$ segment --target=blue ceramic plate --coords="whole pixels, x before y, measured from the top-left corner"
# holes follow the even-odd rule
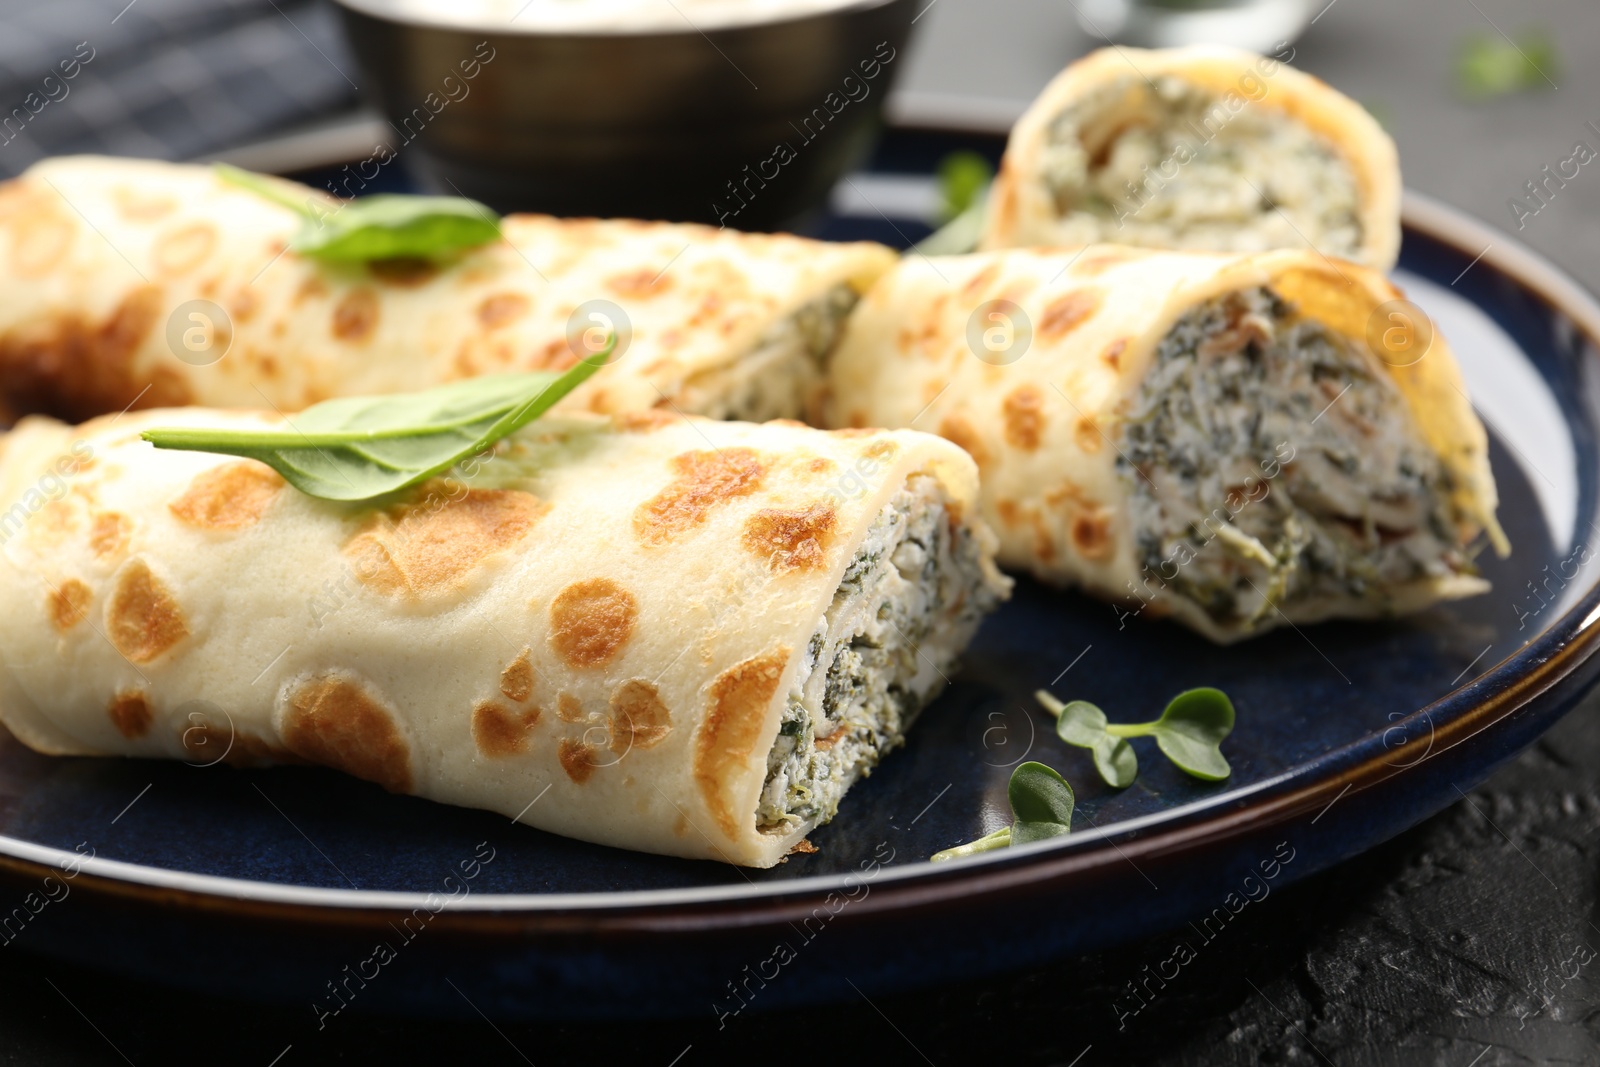
[[[213,991],[305,1002],[321,1013],[343,1005],[434,1013],[479,1009],[491,1017],[712,1016],[915,986],[1032,964],[1188,923],[1207,938],[1261,895],[1377,844],[1451,803],[1546,730],[1595,678],[1600,598],[1592,549],[1600,483],[1596,362],[1600,309],[1569,280],[1504,237],[1422,198],[1408,199],[1400,281],[1452,341],[1489,430],[1512,557],[1483,561],[1494,592],[1395,623],[1309,626],[1221,650],[1168,623],[1119,619],[1105,604],[1020,581],[1014,600],[984,625],[961,673],[913,731],[911,743],[850,793],[835,823],[811,835],[819,849],[764,873],[626,852],[553,837],[495,815],[432,804],[312,768],[243,771],[131,760],[46,759],[5,738],[0,759],[0,938],[20,948]],[[1103,787],[1083,752],[1062,747],[1028,695],[1040,686],[1131,714],[1158,711],[1174,692],[1200,684],[1225,688],[1239,710],[1227,783],[1200,784],[1149,753],[1137,784],[1119,793]],[[1026,757],[1059,767],[1079,790],[1072,837],[934,867],[928,855],[1003,824],[1010,769]]]

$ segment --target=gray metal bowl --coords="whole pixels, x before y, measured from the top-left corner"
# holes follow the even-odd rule
[[[760,230],[791,223],[822,203],[835,181],[868,152],[917,7],[917,0],[867,0],[805,17],[718,29],[627,33],[573,33],[470,28],[398,19],[377,0],[339,0],[347,36],[364,72],[364,89],[395,127],[394,152],[427,184],[482,200],[501,210],[700,221]]]

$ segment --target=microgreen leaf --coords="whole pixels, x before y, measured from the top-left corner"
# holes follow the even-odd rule
[[[198,427],[151,428],[141,435],[156,447],[219,453],[255,459],[270,465],[296,488],[313,497],[342,501],[368,500],[416,484],[445,471],[541,416],[607,361],[615,345],[614,335],[606,346],[562,373],[540,372],[483,376],[415,393],[338,399],[317,404],[290,418],[286,427],[244,430]]]
[[[994,170],[986,158],[975,152],[962,150],[950,153],[941,159],[937,165],[937,181],[942,200],[940,221],[947,222],[962,214],[979,201],[993,179]]]
[[[1090,750],[1097,771],[1105,782],[1114,788],[1124,788],[1132,784],[1137,775],[1137,758],[1131,746],[1125,739],[1108,734],[1106,715],[1097,706],[1085,701],[1075,701],[1064,704],[1046,691],[1040,690],[1034,696],[1053,715],[1057,716],[1056,733],[1065,743]]]
[[[1236,712],[1227,696],[1215,688],[1198,688],[1182,692],[1170,702],[1160,719],[1144,723],[1109,723],[1101,709],[1085,701],[1062,702],[1046,691],[1037,691],[1035,697],[1057,720],[1057,733],[1066,743],[1091,750],[1097,771],[1108,784],[1119,789],[1131,784],[1137,773],[1136,757],[1126,738],[1153,736],[1164,755],[1184,772],[1204,780],[1217,781],[1230,777],[1231,770],[1219,746],[1232,731]]]
[[[1012,775],[1008,787],[1008,797],[1016,820],[1011,828],[1010,843],[1014,845],[1030,843],[1069,833],[1075,798],[1071,788],[1058,772],[1040,763],[1029,761],[1018,766]]]
[[[399,258],[438,259],[500,239],[500,218],[484,205],[467,198],[381,194],[344,201],[328,200],[325,209],[313,199],[298,200],[289,190],[290,184],[219,163],[216,171],[226,181],[296,212],[303,219],[300,229],[288,240],[290,251],[334,261],[361,262]]]
[[[942,862],[969,855],[1009,847],[1011,840],[1012,827],[1006,825],[974,841],[935,853],[930,858],[930,862]]]
[[[1152,731],[1161,750],[1174,764],[1191,775],[1205,780],[1216,781],[1226,779],[1232,771],[1218,747],[1234,728],[1235,710],[1228,696],[1214,688],[1196,688],[1180,693],[1168,705]]]
[[[1056,771],[1040,763],[1030,761],[1017,766],[1008,783],[1008,800],[1012,809],[1014,822],[974,841],[935,853],[930,862],[939,862],[1019,844],[1026,844],[1068,834],[1075,801],[1071,787]]]
[[[1488,99],[1527,90],[1553,87],[1550,81],[1559,71],[1559,58],[1554,43],[1544,31],[1532,29],[1520,32],[1514,41],[1484,32],[1470,34],[1460,42],[1456,58],[1455,72],[1460,91],[1469,98]]]
[[[941,199],[939,214],[940,228],[913,246],[909,253],[927,256],[964,254],[975,250],[981,237],[987,208],[987,199],[994,171],[984,156],[968,151],[959,151],[943,157],[938,166],[938,183]]]

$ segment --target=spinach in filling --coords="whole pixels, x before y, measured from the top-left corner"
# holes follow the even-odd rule
[[[1172,75],[1158,76],[1153,85],[1131,74],[1099,89],[1060,113],[1048,128],[1041,177],[1053,195],[1058,214],[1081,241],[1106,240],[1142,246],[1245,252],[1302,245],[1308,240],[1324,253],[1358,260],[1362,239],[1357,185],[1348,164],[1328,145],[1293,118],[1261,102],[1247,100],[1234,111],[1214,95]]]
[[[936,480],[916,474],[879,514],[847,569],[830,608],[810,640],[775,745],[769,754],[767,776],[757,813],[757,826],[765,832],[789,832],[795,825],[825,823],[835,815],[841,797],[854,781],[869,774],[883,754],[903,743],[905,729],[938,691],[981,618],[995,606],[1000,591],[990,585],[981,564],[981,550],[966,526],[952,522]]]
[[[1145,587],[1132,591],[1143,599],[1163,586],[1193,601],[1220,624],[1250,627],[1278,606],[1328,599],[1383,603],[1402,584],[1474,572],[1458,541],[1448,473],[1421,437],[1408,405],[1381,366],[1362,347],[1297,314],[1269,289],[1256,287],[1201,304],[1180,319],[1162,340],[1125,421],[1119,473],[1131,490],[1130,509]]]

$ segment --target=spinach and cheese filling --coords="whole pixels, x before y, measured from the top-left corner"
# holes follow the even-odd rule
[[[714,418],[758,422],[779,418],[802,418],[807,398],[815,393],[823,380],[826,363],[840,336],[845,319],[858,300],[859,294],[849,285],[838,285],[768,329],[751,352],[733,363],[697,374],[687,382],[677,402],[681,410]]]
[[[1160,75],[1151,83],[1132,74],[1107,84],[1060,113],[1050,125],[1042,158],[1042,178],[1067,229],[1081,229],[1082,243],[1101,241],[1162,248],[1247,252],[1310,244],[1326,254],[1357,260],[1362,246],[1358,187],[1350,167],[1335,150],[1292,116],[1233,93],[1234,110],[1222,98],[1173,75]]]
[[[1178,320],[1160,343],[1123,423],[1118,473],[1130,491],[1130,515],[1145,597],[1162,588],[1191,600],[1219,624],[1249,632],[1279,608],[1358,601],[1384,608],[1395,591],[1410,584],[1476,573],[1457,536],[1467,521],[1454,511],[1450,474],[1424,440],[1406,401],[1381,365],[1361,346],[1305,318],[1267,288],[1253,288],[1202,303]]]
[[[983,616],[996,607],[1002,591],[982,565],[982,550],[969,527],[953,519],[937,481],[927,474],[914,475],[879,514],[847,568],[830,607],[808,643],[768,765],[757,813],[757,828],[774,834],[830,821],[849,786],[870,772],[884,754],[901,744],[912,719],[936,696]]]

